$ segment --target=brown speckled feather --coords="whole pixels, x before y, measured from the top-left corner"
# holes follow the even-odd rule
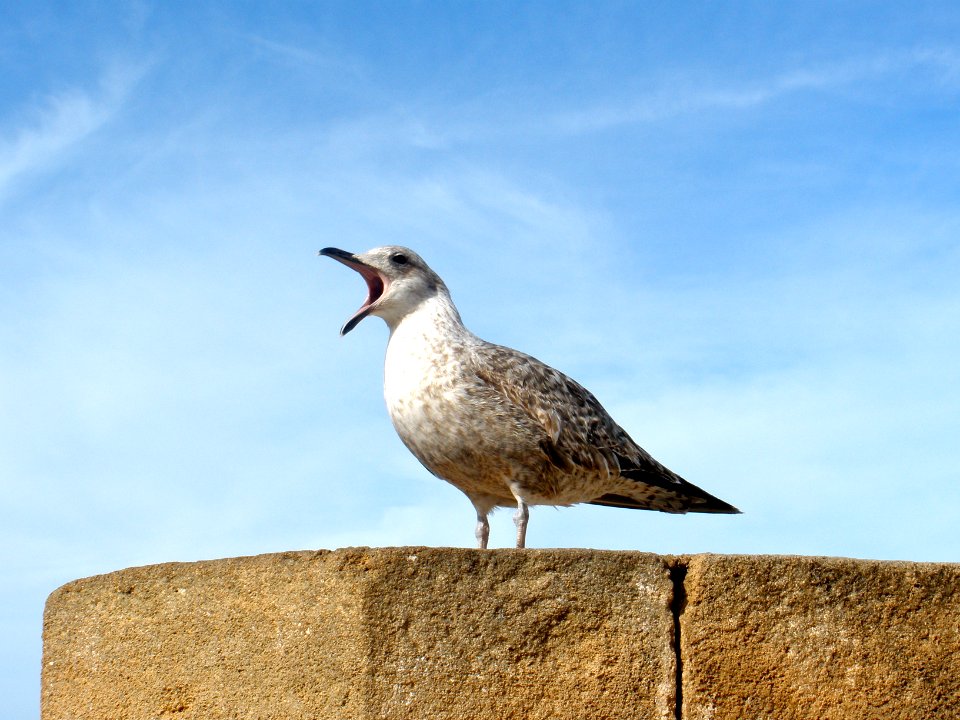
[[[602,505],[659,510],[666,512],[733,512],[734,508],[690,483],[658,462],[632,439],[612,418],[593,395],[576,381],[533,357],[508,348],[483,342],[475,351],[479,360],[473,368],[477,375],[504,398],[541,425],[544,434],[538,446],[560,473],[593,475],[599,485],[619,481],[621,494],[606,492],[584,501]]]

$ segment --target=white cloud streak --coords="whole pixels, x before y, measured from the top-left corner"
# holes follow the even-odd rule
[[[562,134],[578,134],[602,131],[629,125],[661,122],[677,117],[705,111],[742,110],[758,107],[799,92],[836,90],[853,85],[877,82],[898,72],[926,70],[937,78],[953,82],[960,74],[960,59],[952,48],[917,48],[899,52],[889,52],[875,57],[840,61],[832,64],[789,70],[763,81],[725,87],[710,87],[679,77],[667,88],[629,99],[621,99],[570,112],[557,113],[545,120],[545,125]]]
[[[20,122],[18,127],[4,128],[0,140],[0,202],[14,191],[18,182],[37,173],[53,170],[70,151],[109,123],[119,110],[144,71],[140,68],[113,69],[103,76],[96,91],[92,92],[75,88],[47,96],[32,107],[19,113]]]
[[[241,34],[239,37],[265,53],[269,57],[285,64],[301,67],[307,66],[336,71],[343,76],[352,80],[358,80],[363,79],[365,75],[362,64],[358,61],[348,60],[343,53],[323,52],[313,48],[308,48],[255,35]]]

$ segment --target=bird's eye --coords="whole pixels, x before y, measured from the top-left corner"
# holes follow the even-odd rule
[[[408,259],[407,256],[401,253],[397,253],[392,256],[391,259],[392,262],[397,265],[404,265],[408,263]]]

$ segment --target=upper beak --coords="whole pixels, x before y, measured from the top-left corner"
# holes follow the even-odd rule
[[[371,312],[376,302],[382,297],[387,285],[387,279],[375,268],[367,264],[354,254],[337,248],[327,247],[319,251],[319,255],[330,257],[358,272],[366,280],[368,291],[367,298],[354,315],[350,317],[340,330],[341,336],[347,334],[365,317]]]
[[[322,256],[328,256],[346,264],[360,262],[357,258],[355,254],[343,250],[338,248],[331,247],[327,247],[320,250],[318,254]]]

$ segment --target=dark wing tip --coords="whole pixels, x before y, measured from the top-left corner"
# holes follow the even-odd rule
[[[723,514],[742,514],[740,510],[686,480],[651,458],[645,462],[637,462],[617,453],[617,459],[621,467],[621,476],[640,483],[653,486],[674,495],[682,508],[679,512],[689,512]]]
[[[720,514],[742,514],[742,511],[732,505],[710,495],[708,499],[702,502],[694,502],[689,508],[689,512]]]
[[[644,499],[640,500],[624,495],[609,493],[588,502],[594,505],[632,509],[658,510],[670,513],[684,513],[691,512],[717,514],[742,514],[741,510],[711,495],[709,500],[698,497],[691,502],[690,498],[675,498],[671,501]]]

